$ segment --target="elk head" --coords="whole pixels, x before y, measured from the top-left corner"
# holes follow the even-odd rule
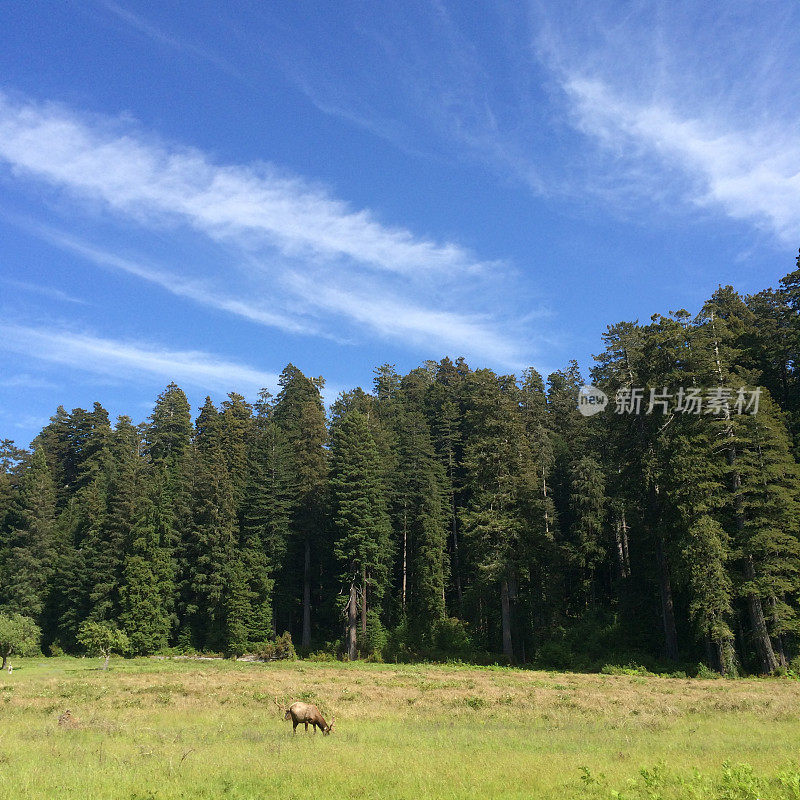
[[[323,734],[328,736],[331,732],[334,726],[335,722],[335,718],[334,716],[331,720],[330,724],[324,729]]]
[[[284,715],[283,719],[287,721],[290,717],[290,710],[280,703],[278,699],[277,695],[274,696],[274,701],[276,705],[281,711]]]

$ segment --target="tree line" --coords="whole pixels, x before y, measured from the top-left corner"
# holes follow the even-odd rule
[[[695,316],[683,311],[610,326],[588,377],[573,362],[545,379],[532,368],[517,376],[471,368],[463,359],[429,362],[403,376],[387,363],[376,370],[372,389],[343,392],[325,413],[322,378],[308,377],[290,363],[282,372],[276,397],[263,390],[253,404],[233,392],[218,407],[208,397],[194,420],[186,396],[173,382],[158,397],[149,420],[138,425],[125,415],[112,424],[105,408],[58,410],[26,451],[5,440],[0,451],[0,613],[31,618],[41,627],[44,650],[78,652],[85,623],[107,623],[124,633],[132,653],[150,654],[171,648],[241,654],[289,630],[299,649],[349,657],[497,659],[562,667],[591,667],[610,661],[702,663],[724,674],[786,670],[800,651],[800,259],[779,286],[747,297],[721,286]],[[655,387],[660,394],[695,387],[762,387],[758,413],[737,413],[725,402],[712,413],[684,413],[674,408],[629,413],[615,413],[615,399],[637,387]],[[587,378],[611,398],[610,408],[590,417],[578,412],[578,393]]]

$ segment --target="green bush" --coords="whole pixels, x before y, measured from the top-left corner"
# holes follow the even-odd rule
[[[285,632],[274,641],[267,641],[256,644],[253,648],[254,655],[261,661],[286,660],[296,660],[297,657],[293,643],[289,632]]]
[[[41,638],[41,630],[31,618],[15,613],[8,615],[0,613],[0,657],[2,657],[2,667],[5,668],[8,659],[12,654],[20,656],[32,655],[39,652],[39,645]]]
[[[456,618],[447,618],[436,622],[434,629],[434,635],[437,649],[447,656],[467,657],[472,653],[473,645],[467,630],[466,623]]]
[[[362,633],[359,628],[358,635],[358,647],[359,651],[363,657],[370,661],[383,662],[383,651],[387,644],[387,634],[381,622],[378,612],[373,610],[367,613],[366,633]]]
[[[536,654],[536,662],[542,666],[553,669],[568,669],[574,665],[574,655],[570,647],[563,642],[557,641],[549,641],[542,644],[539,648]]]
[[[701,662],[697,665],[696,676],[697,678],[706,679],[716,679],[721,677],[719,673],[713,670]]]
[[[104,659],[103,669],[107,670],[111,653],[124,654],[130,651],[129,640],[125,632],[106,622],[85,621],[81,626],[78,632],[78,644],[90,655],[99,656]]]
[[[278,660],[296,660],[297,656],[292,640],[290,632],[284,632],[281,636],[276,639],[274,644],[275,648],[275,658]]]
[[[655,674],[642,665],[630,664],[624,666],[609,664],[605,664],[601,670],[601,674],[614,675],[641,676],[652,676]]]
[[[305,660],[313,662],[335,662],[339,660],[336,654],[324,649],[320,649],[309,654]]]
[[[404,617],[397,626],[387,633],[386,642],[383,653],[384,659],[390,662],[399,662],[403,663],[415,660],[416,654],[415,650],[411,645],[411,636],[407,619]]]

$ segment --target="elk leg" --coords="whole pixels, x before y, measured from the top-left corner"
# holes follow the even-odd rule
[[[308,726],[308,722],[306,722],[304,723],[305,727],[305,731],[307,734]]]
[[[293,734],[296,734],[296,729],[299,723],[298,722],[294,722],[293,725]]]

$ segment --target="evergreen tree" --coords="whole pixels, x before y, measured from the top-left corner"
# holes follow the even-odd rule
[[[434,450],[427,422],[421,410],[407,407],[399,417],[401,423],[398,433],[398,503],[403,528],[403,597],[408,599],[408,608],[421,644],[431,644],[437,623],[445,616],[445,599],[444,590],[446,567],[447,522],[446,476]]]
[[[184,392],[172,381],[158,397],[145,434],[145,451],[154,465],[165,466],[168,478],[178,473],[190,443],[192,428],[190,406]]]
[[[341,581],[348,591],[347,620],[347,654],[352,661],[356,656],[357,596],[369,590],[373,607],[377,606],[386,586],[388,571],[390,526],[386,508],[385,490],[381,481],[376,447],[366,419],[359,411],[351,411],[338,421],[333,431],[330,480],[334,523],[336,532],[334,551],[339,564]]]
[[[605,552],[603,537],[606,498],[605,493],[605,484],[600,465],[595,459],[588,455],[584,455],[576,460],[573,466],[570,489],[570,503],[572,510],[572,526],[570,539],[568,545],[570,562],[577,570],[577,583],[581,588],[582,599],[585,607],[594,603],[593,588],[595,571]]]
[[[18,494],[13,509],[9,513],[11,523],[4,549],[0,582],[0,605],[9,611],[18,613],[25,617],[40,619],[44,609],[54,565],[55,555],[55,490],[42,446],[35,450],[21,475]]]
[[[173,531],[173,513],[169,499],[165,492],[166,481],[163,468],[149,477],[140,465],[130,476],[135,482],[136,507],[131,509],[129,522],[126,526],[124,547],[125,553],[120,590],[120,622],[129,639],[131,651],[136,654],[148,654],[156,652],[167,646],[173,622],[172,617],[175,589],[175,574],[171,555]]]
[[[543,522],[535,462],[526,438],[516,390],[512,381],[498,377],[488,370],[478,370],[468,376],[465,382],[465,422],[464,467],[467,478],[468,501],[462,516],[462,522],[471,557],[477,568],[476,590],[499,589],[503,654],[511,661],[515,658],[512,634],[512,602],[515,584],[528,573],[531,562],[540,561],[549,544]]]
[[[290,528],[294,541],[300,545],[302,585],[302,647],[309,648],[311,639],[312,548],[324,531],[324,487],[327,470],[327,457],[326,453],[327,429],[320,391],[322,379],[315,381],[307,377],[293,365],[289,364],[282,372],[279,382],[281,389],[274,408],[274,421],[285,437],[289,457],[287,461],[288,484],[291,488],[290,505]],[[284,581],[289,580],[294,569],[289,569],[284,575]]]

